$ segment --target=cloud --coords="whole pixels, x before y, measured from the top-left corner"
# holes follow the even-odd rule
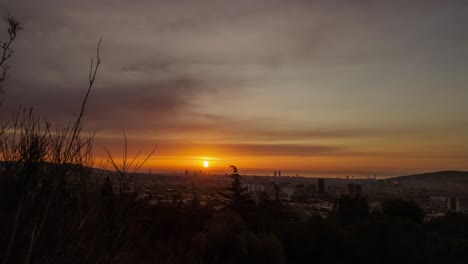
[[[202,81],[187,77],[177,79],[154,81],[143,84],[132,84],[103,87],[93,87],[86,109],[86,118],[88,122],[98,121],[103,124],[93,124],[91,128],[98,129],[115,127],[111,123],[118,123],[122,129],[127,121],[129,126],[136,126],[138,121],[141,126],[152,124],[152,120],[176,119],[178,115],[190,112],[199,97],[204,94],[215,94],[217,89]],[[78,112],[86,90],[82,89],[54,89],[29,83],[8,91],[6,98],[4,113],[14,111],[19,104],[36,109],[39,114],[53,120],[64,121],[69,120],[72,114]]]
[[[378,138],[385,143],[403,134],[421,145],[435,144],[422,135],[466,130],[466,122],[458,126],[466,115],[466,89],[454,90],[466,83],[467,38],[464,25],[468,23],[468,5],[462,1],[361,1],[249,0],[227,1],[212,0],[186,1],[145,0],[137,1],[116,0],[112,1],[0,0],[0,10],[6,10],[21,20],[25,28],[14,45],[15,53],[0,114],[3,121],[21,105],[35,108],[36,112],[53,122],[67,123],[78,111],[87,86],[89,59],[94,54],[97,40],[104,35],[101,53],[103,61],[86,110],[85,128],[96,131],[98,139],[115,145],[122,129],[142,146],[151,142],[158,142],[182,151],[183,147],[194,146],[224,149],[233,154],[271,155],[282,152],[290,156],[339,155],[379,155],[359,143]],[[449,124],[438,130],[442,119]]]
[[[293,157],[307,157],[328,156],[345,155],[346,148],[338,146],[326,145],[305,145],[283,144],[225,144],[221,143],[205,144],[200,144],[188,142],[168,143],[162,143],[158,144],[158,150],[157,155],[162,157],[177,156],[182,159],[188,157],[195,157],[199,156],[212,155],[220,157],[271,157],[280,156],[284,157],[288,156]],[[134,139],[130,139],[129,144],[135,149],[148,149],[151,144],[149,140]],[[110,147],[105,147],[117,153],[121,151],[121,146],[113,140],[101,140],[100,143],[106,145],[106,141]],[[122,142],[123,138],[115,140]],[[157,144],[153,141],[152,145]]]

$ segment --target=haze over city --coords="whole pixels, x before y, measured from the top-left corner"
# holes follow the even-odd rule
[[[55,123],[64,122],[79,111],[78,106],[84,95],[90,56],[94,53],[97,40],[103,35],[101,51],[103,62],[83,120],[86,129],[95,134],[94,154],[97,160],[106,156],[104,147],[115,152],[121,151],[125,129],[130,151],[149,151],[158,143],[157,153],[141,170],[164,171],[202,170],[204,161],[210,161],[209,171],[224,171],[234,163],[246,173],[272,174],[275,169],[292,175],[325,176],[330,175],[363,177],[367,175],[390,176],[449,169],[468,170],[468,105],[468,62],[468,5],[463,1],[373,1],[181,1],[115,1],[1,0],[0,10],[17,16],[28,33],[17,39],[1,116],[6,119],[21,105],[34,108],[36,113]]]

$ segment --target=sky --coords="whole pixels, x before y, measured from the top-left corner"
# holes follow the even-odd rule
[[[98,160],[105,156],[104,147],[115,153],[122,153],[124,130],[132,153],[142,150],[147,154],[157,144],[158,150],[143,169],[157,171],[202,170],[203,160],[209,160],[211,172],[228,171],[230,163],[236,165],[241,173],[273,174],[273,170],[282,170],[284,175],[326,176],[331,175],[363,177],[367,175],[390,176],[441,170],[468,170],[468,1],[403,1],[273,0],[123,1],[0,0],[1,13],[18,17],[24,28],[14,46],[16,53],[11,62],[10,78],[6,84],[0,116],[5,120],[11,117],[19,105],[34,108],[35,112],[53,123],[65,124],[77,115],[86,90],[90,59],[94,55],[98,40],[102,36],[101,56],[102,61],[83,121],[86,130],[95,133],[94,154]]]

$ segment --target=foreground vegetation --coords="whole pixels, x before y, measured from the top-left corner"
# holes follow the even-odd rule
[[[1,229],[0,252],[6,263],[236,263],[437,263],[444,261],[451,263],[466,263],[468,256],[466,249],[468,245],[468,217],[454,213],[430,222],[423,222],[423,212],[411,201],[393,200],[383,203],[382,212],[370,213],[366,199],[343,197],[337,201],[337,209],[325,219],[317,215],[308,215],[305,211],[289,208],[276,201],[273,194],[268,194],[256,205],[247,196],[236,196],[241,189],[226,188],[225,209],[217,210],[202,207],[195,201],[185,206],[178,204],[159,206],[152,206],[143,201],[136,202],[133,195],[125,194],[120,197],[111,183],[110,177],[101,177],[101,182],[89,184],[87,188],[80,189],[78,184],[60,184],[48,210],[48,215],[39,234],[39,225],[42,221],[54,186],[45,184],[34,187],[24,187],[10,191],[5,186],[19,185],[19,179],[12,179],[2,174],[0,205],[0,225]],[[80,173],[79,168],[67,167],[64,173]]]

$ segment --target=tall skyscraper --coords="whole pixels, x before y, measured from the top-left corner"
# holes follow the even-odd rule
[[[318,192],[321,193],[325,193],[325,183],[323,178],[319,178],[318,181]]]
[[[347,195],[351,196],[352,197],[357,197],[361,196],[362,192],[362,186],[361,184],[349,183],[347,186]]]
[[[348,184],[347,185],[347,195],[353,197],[355,194],[355,185],[354,183],[350,183]]]
[[[355,195],[358,197],[362,195],[362,185],[360,184],[356,184],[355,189]]]

